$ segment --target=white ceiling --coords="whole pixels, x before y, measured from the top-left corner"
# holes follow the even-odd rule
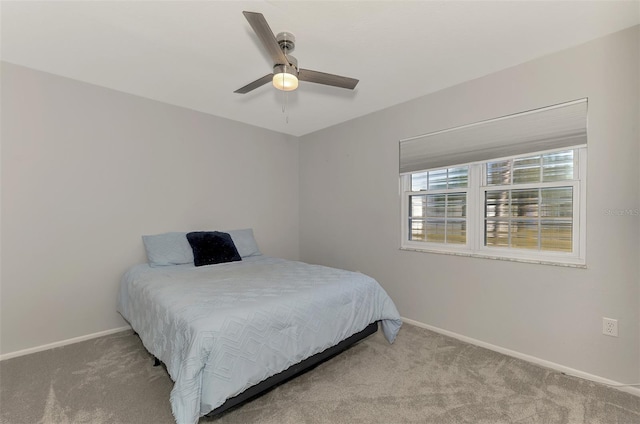
[[[82,1],[62,2],[2,1],[0,5],[1,27],[1,59],[9,62],[293,135],[299,136],[557,51],[640,23],[640,1],[525,1],[395,1],[319,2],[297,1],[137,1]],[[354,91],[302,82],[298,90],[285,95],[268,84],[246,95],[234,94],[234,90],[270,72],[271,63],[243,15],[243,9],[263,13],[275,34],[286,29],[297,37],[295,53],[300,67],[357,78],[360,82]]]

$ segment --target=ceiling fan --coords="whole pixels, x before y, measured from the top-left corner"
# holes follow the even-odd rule
[[[276,88],[285,91],[291,91],[297,89],[299,80],[353,90],[360,80],[328,73],[298,68],[297,59],[289,54],[295,49],[295,38],[292,33],[282,32],[275,36],[261,13],[242,11],[245,17],[262,43],[273,62],[273,72],[262,77],[233,92],[245,94],[271,81]]]

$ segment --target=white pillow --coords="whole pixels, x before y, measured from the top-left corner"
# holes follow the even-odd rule
[[[154,267],[158,266],[177,265],[181,264],[194,263],[194,258],[192,249],[186,237],[186,232],[170,232],[166,233],[153,235],[143,235],[142,237],[150,266]]]
[[[230,235],[241,257],[247,257],[260,255],[262,254],[259,249],[254,237],[253,230],[249,228],[250,229],[243,229],[227,231]]]

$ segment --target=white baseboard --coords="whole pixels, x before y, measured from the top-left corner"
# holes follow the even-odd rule
[[[60,341],[30,348],[0,355],[0,361],[30,354],[59,347],[84,341],[108,335],[132,329],[130,326],[126,326],[103,331]]]
[[[405,317],[400,318],[405,322],[423,328],[481,347],[536,364],[548,368],[576,377],[613,387],[614,388],[640,397],[640,388],[631,386],[626,386],[622,383],[605,378],[568,367],[519,352],[508,349],[485,342],[465,336],[446,330],[416,321]]]
[[[598,383],[604,384],[625,392],[640,396],[640,388],[627,386],[622,383],[565,366],[549,361],[478,340],[407,318],[401,317],[403,322],[433,331],[465,342],[520,359],[573,376],[581,378]],[[0,361],[59,347],[84,341],[120,332],[130,330],[131,326],[126,326],[116,328],[39,346],[9,353],[0,355]]]

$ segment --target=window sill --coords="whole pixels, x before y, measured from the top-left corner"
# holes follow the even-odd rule
[[[562,262],[542,259],[507,257],[459,251],[447,251],[431,249],[424,249],[408,247],[400,247],[399,250],[404,251],[409,251],[425,253],[431,253],[467,257],[496,260],[513,262],[517,262],[535,264],[556,266],[583,269],[587,269],[587,265],[582,263]]]

